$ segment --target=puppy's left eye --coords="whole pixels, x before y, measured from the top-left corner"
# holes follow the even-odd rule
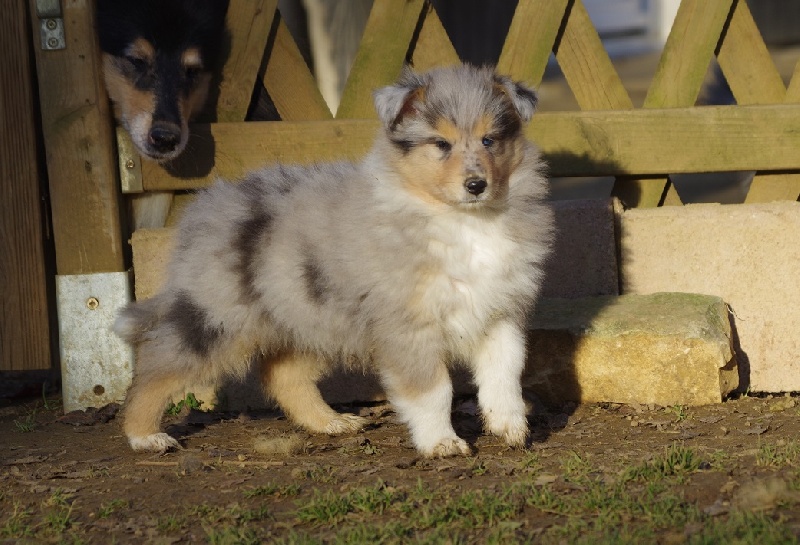
[[[482,139],[482,145],[487,148],[492,146],[495,142],[494,139],[491,138],[485,135]]]
[[[452,149],[452,145],[447,141],[443,139],[435,139],[434,143],[438,149],[444,152],[448,152]]]

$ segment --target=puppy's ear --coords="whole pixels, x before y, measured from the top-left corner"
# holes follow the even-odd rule
[[[537,93],[531,88],[521,82],[515,82],[505,76],[495,76],[496,83],[499,84],[510,99],[518,112],[523,122],[528,122],[532,117],[536,109],[538,101]]]
[[[385,128],[392,130],[402,119],[405,115],[413,111],[413,103],[421,97],[425,83],[423,77],[416,73],[406,65],[399,79],[394,85],[381,88],[373,92],[374,104],[379,117]]]

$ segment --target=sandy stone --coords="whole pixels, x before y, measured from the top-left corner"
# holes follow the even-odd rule
[[[776,202],[767,204],[723,205],[709,204],[626,211],[621,218],[621,238],[623,293],[645,294],[666,291],[701,293],[719,296],[731,307],[738,364],[742,371],[742,388],[763,392],[800,391],[800,238],[800,202]]]
[[[546,401],[555,402],[566,400],[672,405],[698,405],[718,402],[738,385],[738,374],[732,349],[730,324],[725,303],[718,297],[680,293],[662,293],[645,296],[594,297],[573,300],[543,299],[529,325],[529,359],[523,384]]]

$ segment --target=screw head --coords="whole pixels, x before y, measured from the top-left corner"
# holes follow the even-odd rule
[[[94,310],[98,308],[100,303],[98,299],[94,297],[90,297],[86,302],[86,306],[91,310]]]
[[[125,163],[125,167],[130,170],[135,168],[135,163],[133,159],[127,159],[127,160]]]
[[[47,29],[52,30],[54,30],[57,26],[57,22],[53,19],[47,19],[45,23]]]
[[[59,42],[57,38],[51,37],[52,38],[48,38],[47,43],[49,47],[53,48],[57,48],[59,44]]]

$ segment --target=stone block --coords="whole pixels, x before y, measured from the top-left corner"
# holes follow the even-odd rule
[[[723,298],[731,309],[737,360],[742,374],[740,389],[767,392],[800,391],[800,251],[800,202],[775,202],[766,204],[723,205],[705,204],[625,211],[621,216],[620,237],[623,293],[644,294],[665,291],[679,291],[712,294]]]
[[[618,201],[609,199],[596,199],[592,200],[570,200],[553,202],[555,216],[556,236],[552,254],[546,265],[542,295],[548,297],[563,297],[570,298],[600,295],[614,295],[619,293],[619,283],[617,253],[615,230],[616,216],[615,209],[618,205]]]
[[[719,297],[680,293],[662,293],[645,296],[630,295],[573,299],[542,299],[529,324],[528,363],[522,385],[548,403],[569,400],[589,402],[651,403],[661,405],[696,405],[717,403],[738,385],[738,375],[731,342],[731,330],[726,306]]]

